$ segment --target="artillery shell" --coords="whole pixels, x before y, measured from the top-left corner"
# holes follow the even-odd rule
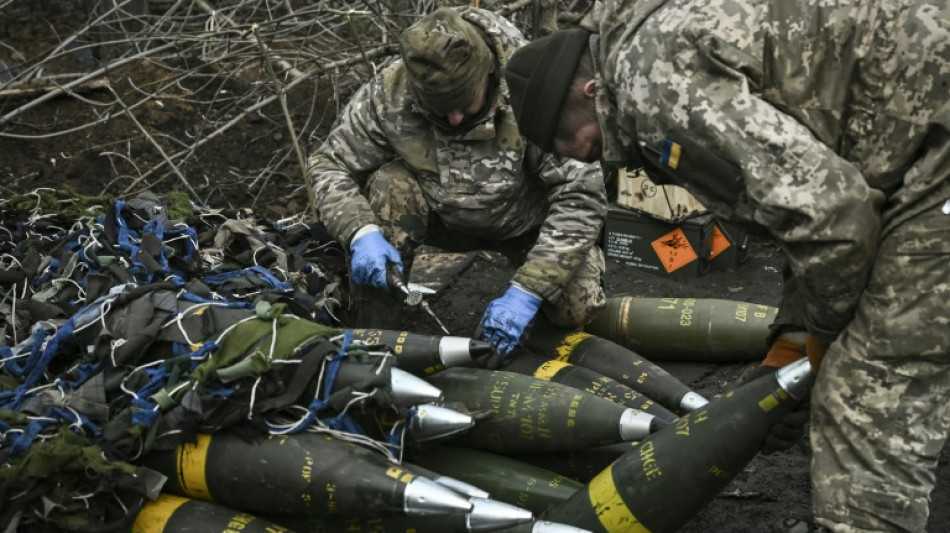
[[[409,461],[410,466],[420,465],[425,468],[468,482],[489,492],[494,499],[539,513],[552,504],[564,502],[580,488],[582,484],[551,471],[508,457],[475,449],[452,446],[440,446],[415,456]]]
[[[491,346],[488,342],[465,337],[429,335],[413,333],[406,331],[378,329],[352,329],[353,338],[369,344],[379,344],[388,346],[396,356],[399,368],[418,376],[426,376],[450,367],[463,366],[471,366],[475,359],[490,352]]]
[[[561,452],[537,452],[510,455],[512,458],[559,474],[581,483],[587,483],[608,466],[623,455],[639,444],[639,442],[626,442]]]
[[[635,390],[611,378],[593,370],[563,361],[549,359],[523,349],[503,369],[567,385],[607,399],[624,406],[642,411],[668,422],[676,421],[677,416],[667,409]]]
[[[172,451],[152,452],[143,458],[142,463],[169,477],[164,490],[175,494],[216,502],[249,512],[294,513],[327,516],[366,516],[464,513],[472,509],[469,500],[453,491],[390,462],[384,456],[356,444],[323,434],[305,433],[286,436],[276,436],[248,441],[228,432],[220,432],[211,435],[199,434],[196,444],[185,444]]]
[[[139,512],[131,528],[131,533],[205,533],[235,531],[246,533],[294,533],[292,530],[244,512],[238,511],[216,503],[191,499],[162,493],[155,501],[146,503]]]
[[[542,356],[588,368],[610,377],[650,398],[678,415],[705,405],[708,401],[661,367],[627,348],[616,343],[589,333],[565,329],[539,321],[531,330],[524,341],[525,348]]]
[[[272,516],[273,520],[300,533],[477,533],[498,530],[519,524],[530,523],[533,519],[533,515],[530,511],[490,499],[472,498],[473,510],[465,515],[430,516],[426,517],[391,517],[369,518],[329,519],[301,516]]]
[[[746,384],[704,407],[686,415],[675,424],[649,437],[604,470],[566,502],[552,507],[543,514],[543,518],[587,528],[595,532],[623,533],[628,532],[671,532],[677,530],[718,494],[759,452],[772,426],[793,409],[810,389],[814,379],[807,358],[782,368],[775,375],[767,375]],[[671,502],[675,502],[675,511],[671,511]]]
[[[769,326],[777,316],[778,308],[770,306],[722,299],[670,298],[646,298],[626,296],[608,298],[606,309],[584,328],[587,332],[615,342],[639,353],[651,360],[703,361],[726,362],[761,360],[767,353],[766,339],[769,333]]]
[[[629,440],[639,440],[657,429],[664,423],[652,415],[631,409],[575,388],[508,371],[495,371],[477,368],[454,368],[435,374],[427,379],[444,392],[446,401],[461,402],[471,413],[485,413],[481,419],[476,414],[476,424],[464,434],[466,446],[501,453],[516,453],[524,451],[549,451],[574,449]]]

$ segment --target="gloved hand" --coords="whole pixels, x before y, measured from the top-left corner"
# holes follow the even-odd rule
[[[749,372],[744,378],[743,383],[752,381],[764,375],[774,373],[777,369],[785,366],[803,357],[804,353],[804,332],[797,332],[790,335],[781,335],[773,342],[765,358],[760,365]]]
[[[792,411],[783,416],[781,420],[772,425],[760,452],[767,455],[778,452],[787,450],[803,439],[806,433],[806,426],[810,419],[810,401],[807,397]],[[768,374],[776,372],[779,368],[772,366],[758,366],[745,379],[744,384]]]
[[[809,359],[813,373],[817,375],[819,371],[821,364],[828,349],[828,346],[813,337],[809,335],[806,339],[805,346],[805,353]]]
[[[494,352],[485,364],[489,368],[498,368],[513,349],[517,346],[524,331],[536,314],[542,302],[541,298],[512,284],[501,297],[494,300],[488,305],[479,325],[480,336],[491,344]]]
[[[783,367],[799,359],[804,355],[803,351],[804,345],[803,333],[798,333],[794,335],[781,335],[773,342],[765,358],[762,363],[763,366],[767,366],[779,368]]]
[[[350,244],[351,256],[351,279],[355,284],[366,285],[388,292],[388,288],[386,272],[387,262],[391,262],[396,264],[401,275],[403,266],[399,252],[390,244],[379,229],[373,229],[360,235],[358,231],[356,238]]]
[[[803,439],[806,431],[806,426],[810,418],[810,401],[806,398],[791,412],[787,414],[778,422],[773,425],[761,451],[764,455],[787,450]],[[768,374],[774,373],[780,368],[800,359],[805,355],[807,342],[810,336],[805,337],[802,331],[780,336],[774,341],[761,365],[752,370],[746,377],[744,382],[748,382]]]
[[[777,452],[787,450],[803,439],[806,433],[806,427],[810,419],[810,401],[807,397],[792,411],[783,416],[781,420],[773,425],[762,449],[761,453],[768,455]]]

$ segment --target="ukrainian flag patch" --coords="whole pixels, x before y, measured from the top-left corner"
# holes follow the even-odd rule
[[[675,170],[678,166],[681,153],[681,147],[679,144],[667,139],[663,141],[660,158],[660,162]]]

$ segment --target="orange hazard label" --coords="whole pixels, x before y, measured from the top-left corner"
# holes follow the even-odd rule
[[[685,234],[681,228],[677,228],[669,233],[653,241],[651,244],[656,253],[667,272],[670,273],[697,259],[697,254],[689,243]]]
[[[713,233],[711,246],[710,259],[714,258],[731,246],[729,239],[722,233],[718,225],[713,227]]]

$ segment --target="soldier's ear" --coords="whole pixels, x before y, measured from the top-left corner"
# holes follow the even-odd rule
[[[595,97],[595,93],[596,83],[595,79],[590,79],[583,85],[582,92],[585,98],[592,99]]]

